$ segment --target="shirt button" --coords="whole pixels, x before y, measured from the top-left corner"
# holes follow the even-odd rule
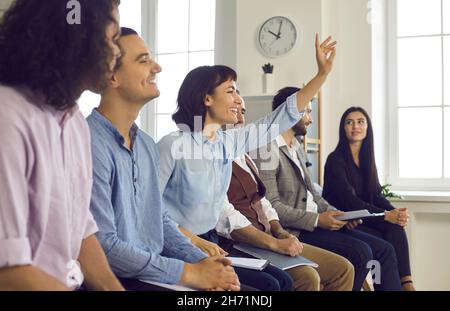
[[[137,182],[137,178],[135,178],[134,180],[135,184]]]
[[[303,198],[302,200],[303,202],[307,202],[307,198]]]

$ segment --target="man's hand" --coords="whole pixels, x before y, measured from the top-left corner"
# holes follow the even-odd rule
[[[331,42],[332,38],[330,35],[321,45],[320,43],[318,34],[316,34],[315,45],[316,43],[316,57],[318,65],[319,70],[319,74],[323,75],[327,75],[331,72],[336,54],[336,47],[337,41]]]
[[[220,256],[209,257],[195,264],[186,264],[182,276],[181,281],[182,283],[199,289],[216,290],[225,290],[240,291],[240,283],[237,275],[231,265],[231,261],[219,255]]]
[[[275,231],[272,231],[273,236],[278,239],[286,239],[291,237],[295,237],[295,236],[291,234],[287,231],[283,229]]]
[[[277,239],[277,244],[275,251],[281,254],[287,255],[293,257],[299,256],[302,252],[303,250],[303,245],[295,236],[291,235],[289,235],[289,237],[281,239]]]
[[[363,223],[364,222],[360,219],[356,220],[347,221],[349,222],[347,224],[346,227],[348,230],[352,230],[356,228],[359,225]]]
[[[339,211],[328,211],[320,214],[319,215],[318,223],[318,227],[322,228],[322,229],[334,231],[340,230],[341,228],[347,224],[347,222],[345,221],[340,221],[334,218],[337,216],[340,216],[344,214],[343,212]]]

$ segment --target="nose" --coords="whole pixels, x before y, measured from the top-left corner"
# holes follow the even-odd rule
[[[153,66],[151,68],[152,73],[160,73],[162,71],[162,67],[155,61]]]

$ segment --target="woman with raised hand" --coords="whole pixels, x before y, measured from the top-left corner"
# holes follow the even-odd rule
[[[181,230],[190,237],[196,236],[217,243],[218,237],[214,230],[224,205],[227,201],[227,191],[230,183],[233,160],[239,156],[266,145],[300,120],[307,105],[323,84],[331,71],[336,52],[336,44],[329,36],[321,45],[316,34],[316,57],[318,65],[318,74],[299,92],[294,94],[278,109],[256,122],[240,129],[222,130],[224,125],[237,123],[238,105],[239,99],[236,85],[237,73],[227,66],[207,66],[196,68],[189,73],[181,85],[178,97],[178,107],[173,117],[180,130],[164,137],[158,144],[160,155],[160,182],[164,204],[167,208],[172,219],[179,224]],[[242,283],[263,290],[291,290],[292,280],[287,273],[272,266],[258,273],[239,268],[235,269]],[[224,253],[220,248],[206,247],[209,253]]]

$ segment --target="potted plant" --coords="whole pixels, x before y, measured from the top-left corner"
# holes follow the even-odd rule
[[[391,184],[386,184],[381,187],[381,192],[383,196],[384,197],[389,200],[396,199],[403,199],[403,197],[395,193],[394,193],[390,190]]]
[[[274,67],[272,64],[268,63],[262,66],[262,68],[264,73],[263,76],[263,93],[268,94],[273,94],[274,92],[274,76],[273,71]]]

